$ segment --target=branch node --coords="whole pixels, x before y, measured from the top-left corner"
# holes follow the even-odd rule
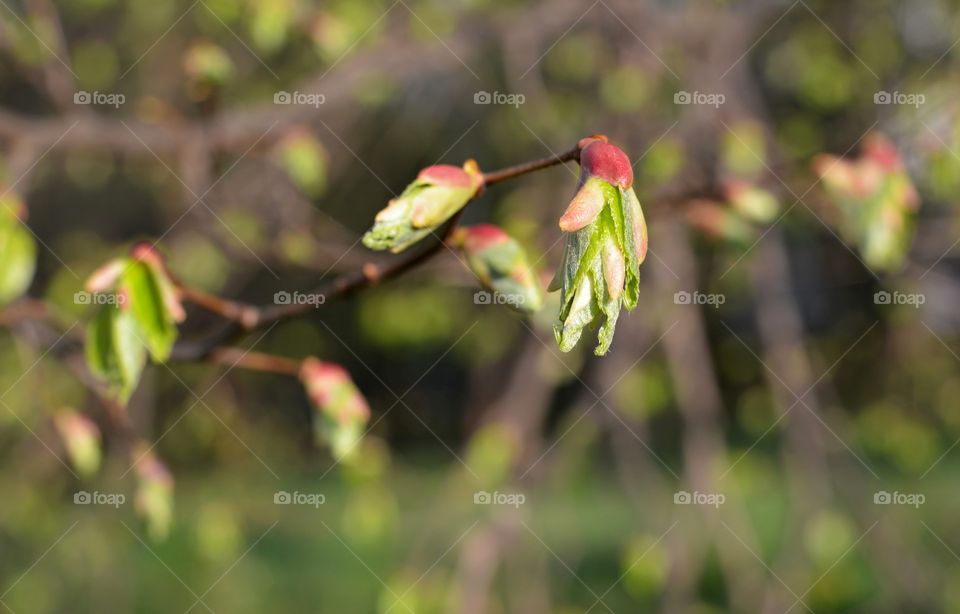
[[[374,284],[378,283],[381,277],[381,273],[378,267],[373,263],[367,262],[362,267],[362,273],[364,277],[369,283]]]

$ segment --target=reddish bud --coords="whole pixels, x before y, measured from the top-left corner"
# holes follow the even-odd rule
[[[425,168],[421,170],[417,177],[418,181],[427,182],[436,186],[449,187],[477,187],[482,179],[482,177],[476,174],[468,172],[463,168],[452,165],[436,165]]]
[[[338,365],[309,357],[303,361],[300,372],[300,377],[312,402],[324,413],[337,422],[342,424],[356,420],[365,421],[370,415],[369,407],[355,386],[346,370]]]
[[[580,163],[582,168],[588,175],[597,177],[609,183],[625,189],[633,185],[633,167],[628,157],[620,148],[601,140],[593,140],[580,153]]]
[[[454,241],[463,251],[469,267],[484,287],[503,297],[508,305],[522,312],[534,312],[542,308],[542,296],[536,273],[530,265],[522,246],[497,226],[488,223],[459,228],[454,237]]]
[[[870,160],[878,165],[885,171],[890,172],[902,169],[902,163],[900,155],[893,143],[883,135],[878,133],[870,133],[864,140],[862,151],[865,158]]]
[[[167,467],[163,463],[145,444],[135,446],[131,451],[136,468],[137,486],[134,501],[135,510],[146,522],[149,533],[154,540],[163,539],[168,533],[172,522],[174,478]]]
[[[87,477],[95,473],[100,464],[101,458],[100,444],[101,440],[100,431],[96,424],[84,415],[68,408],[64,408],[56,412],[53,417],[54,425],[63,441],[68,455],[73,465],[80,474]]]
[[[472,252],[476,252],[511,240],[509,236],[498,226],[491,224],[477,224],[467,227],[463,227],[459,228],[457,233],[456,242],[460,243],[465,251]]]

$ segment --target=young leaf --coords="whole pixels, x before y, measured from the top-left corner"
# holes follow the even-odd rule
[[[143,445],[133,447],[131,451],[135,469],[137,485],[134,500],[135,510],[145,521],[150,538],[155,541],[163,540],[169,533],[173,515],[173,498],[174,480],[170,471],[154,452]]]
[[[87,327],[85,350],[87,362],[91,372],[107,382],[111,390],[122,402],[126,402],[136,386],[146,358],[144,347],[140,339],[137,324],[130,312],[113,305],[104,305]]]
[[[401,195],[389,201],[388,205],[375,216],[374,225],[363,237],[363,244],[371,249],[378,250],[390,249],[394,253],[400,252],[427,236],[461,209],[476,195],[483,185],[483,175],[473,160],[469,160],[460,168],[448,165],[431,166],[420,171],[416,180],[407,186]]]
[[[355,385],[346,371],[338,365],[321,361],[311,356],[303,361],[300,371],[300,378],[316,411],[314,424],[317,438],[328,444],[337,460],[347,458],[356,450],[370,416],[370,409],[365,399]]]
[[[459,228],[452,240],[465,254],[468,265],[484,287],[501,296],[509,306],[522,312],[533,313],[541,308],[543,299],[538,277],[535,270],[531,267],[522,246],[497,226],[490,224],[480,224]]]
[[[101,440],[99,428],[92,420],[70,408],[65,408],[57,411],[54,415],[53,419],[55,427],[64,443],[70,461],[80,475],[84,477],[89,477],[96,473],[101,461]]]
[[[307,129],[295,129],[283,138],[277,146],[275,155],[279,163],[284,169],[295,184],[307,195],[313,197],[319,196],[325,190],[327,179],[327,155],[321,143]]]
[[[125,297],[127,304],[123,307],[131,313],[142,336],[142,340],[149,350],[154,359],[161,362],[167,359],[178,334],[174,319],[167,306],[163,289],[164,281],[159,279],[154,269],[143,261],[131,261],[123,273],[120,283],[120,295]]]
[[[15,211],[9,208],[5,202],[0,202],[0,305],[4,305],[10,302],[25,292],[29,286],[35,272],[36,245],[32,236],[25,228],[17,216]]]
[[[641,207],[632,186],[632,167],[626,154],[599,136],[581,140],[581,185],[559,223],[560,227],[566,234],[566,242],[561,263],[549,290],[561,290],[561,307],[553,333],[562,352],[574,349],[586,328],[599,326],[596,355],[603,356],[612,344],[616,323],[622,308],[632,310],[639,303],[639,268],[647,253],[647,229]]]

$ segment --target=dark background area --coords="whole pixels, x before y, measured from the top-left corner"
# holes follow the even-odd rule
[[[23,198],[38,243],[37,272],[26,297],[2,310],[0,341],[0,605],[12,612],[316,611],[321,612],[959,612],[957,504],[960,377],[957,304],[960,161],[957,70],[960,15],[955,1],[702,1],[398,2],[24,0],[0,5],[0,158],[6,190]],[[621,317],[610,354],[596,359],[588,335],[570,355],[558,352],[551,328],[560,304],[555,293],[534,317],[474,302],[476,279],[448,249],[408,274],[243,338],[240,347],[297,359],[311,355],[344,365],[372,407],[370,429],[353,459],[338,463],[314,441],[309,404],[297,379],[190,361],[149,366],[126,411],[136,432],[175,477],[172,523],[158,535],[135,508],[129,433],[120,432],[77,361],[90,309],[73,298],[91,271],[139,240],[156,240],[176,276],[211,293],[260,304],[391,255],[371,253],[358,241],[376,213],[426,166],[474,159],[487,171],[561,152],[594,133],[604,133],[634,160],[635,187],[648,219],[651,252],[641,270],[641,305]],[[889,271],[870,266],[837,221],[835,201],[810,165],[818,153],[857,159],[868,133],[882,133],[895,144],[921,199],[905,258]],[[464,223],[496,222],[522,243],[547,283],[563,252],[557,221],[576,189],[578,168],[572,163],[492,186],[465,210]],[[775,195],[778,213],[735,239],[710,236],[689,215],[698,201],[726,208],[724,184],[742,179]],[[65,406],[90,417],[103,432],[103,464],[91,478],[76,478],[50,416]],[[181,337],[194,340],[220,325],[217,317],[191,306]],[[126,494],[120,508],[72,503],[80,491]],[[322,506],[274,504],[279,491],[323,494]],[[324,95],[321,105],[274,104],[278,91]],[[124,96],[120,106],[75,104],[77,91]],[[477,505],[478,492],[524,495],[521,505]],[[876,304],[879,291],[924,297],[922,306]],[[677,291],[723,296],[718,306],[677,304]],[[924,497],[920,506],[875,503],[878,492]],[[50,314],[41,321],[16,317],[17,307],[43,302]],[[681,91],[723,97],[719,105],[676,103]],[[674,502],[684,492],[724,498],[718,507]],[[924,98],[920,105],[876,103],[880,91]],[[524,97],[522,104],[477,104],[481,92]]]

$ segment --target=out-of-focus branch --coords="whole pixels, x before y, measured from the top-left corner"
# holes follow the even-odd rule
[[[162,123],[144,121],[134,117],[106,117],[90,113],[81,114],[71,113],[53,117],[39,117],[8,110],[0,110],[0,138],[14,140],[30,135],[41,151],[53,146],[59,149],[95,148],[128,153],[143,153],[145,144],[158,155],[174,154],[196,133],[203,134],[211,151],[243,151],[260,139],[272,126],[277,125],[277,134],[283,134],[282,128],[307,122],[319,115],[317,109],[308,105],[280,105],[264,103],[221,112],[207,119],[194,121],[176,120]],[[451,53],[437,53],[433,44],[390,39],[373,48],[352,54],[347,70],[326,70],[287,87],[291,91],[323,93],[325,114],[331,108],[353,105],[355,89],[369,80],[372,75],[388,74],[395,80],[422,78],[427,74],[462,67],[463,58],[468,60],[485,51],[491,32],[472,23],[446,44]],[[532,9],[525,20],[507,19],[495,25],[498,36],[523,36],[529,39],[551,39],[566,29],[584,11],[578,2],[546,3]],[[69,129],[77,120],[81,120],[73,130]],[[264,147],[271,145],[265,138]]]
[[[699,305],[685,305],[672,311],[665,320],[663,342],[667,364],[676,390],[677,406],[684,420],[683,454],[685,461],[685,476],[692,491],[717,493],[728,489],[721,489],[717,472],[729,455],[723,440],[721,424],[723,403],[716,372],[711,361],[705,322]],[[687,230],[678,220],[665,220],[654,229],[659,239],[659,256],[671,268],[657,267],[652,269],[659,296],[674,297],[675,293],[697,285],[699,278],[699,270]],[[756,573],[746,572],[751,566],[747,550],[718,549],[719,558],[735,609],[739,611],[756,611],[763,579]],[[738,539],[750,541],[750,524],[744,510],[739,509],[734,497],[729,497],[724,507],[731,512],[726,530],[734,531]],[[718,516],[705,507],[702,516],[704,536],[700,546],[705,548],[709,539],[717,540],[728,537],[721,528]]]
[[[73,105],[74,85],[72,71],[66,63],[70,57],[60,17],[57,8],[50,0],[26,0],[25,4],[31,18],[42,21],[47,28],[50,35],[50,43],[54,46],[49,51],[54,57],[49,58],[43,67],[42,78],[44,86],[52,102],[60,109],[68,109]]]
[[[209,362],[219,364],[224,364],[229,366],[270,373],[295,376],[299,373],[300,366],[299,362],[288,358],[230,347],[219,347],[211,351],[208,358]]]

